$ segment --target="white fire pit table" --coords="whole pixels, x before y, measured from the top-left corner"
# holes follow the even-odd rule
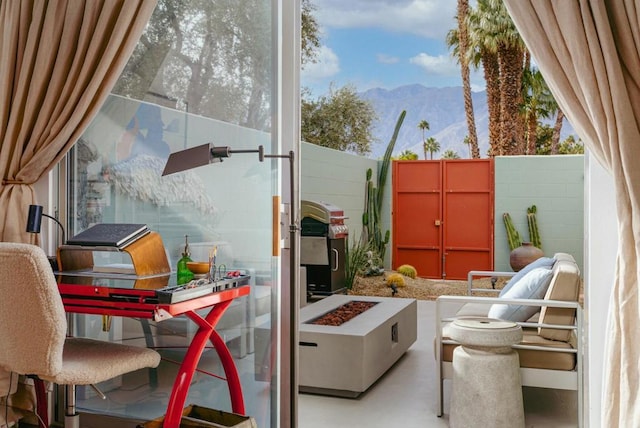
[[[524,413],[518,354],[510,346],[523,340],[521,327],[514,322],[485,318],[461,318],[453,321],[448,327],[448,336],[461,344],[453,352],[453,374],[450,416],[450,427],[455,428],[479,427],[508,428],[524,427]]]
[[[300,309],[299,390],[303,392],[350,397],[356,397],[366,390],[398,360],[417,339],[417,305],[415,299],[341,295],[333,295]],[[359,315],[339,326],[315,325],[309,322],[351,301],[360,302],[375,302],[373,306]]]

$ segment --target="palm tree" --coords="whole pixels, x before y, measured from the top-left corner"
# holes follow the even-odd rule
[[[526,69],[523,74],[523,101],[521,107],[522,115],[527,126],[526,135],[526,144],[524,154],[528,155],[535,154],[538,122],[540,117],[549,118],[557,107],[557,105],[542,75],[538,69],[530,70]]]
[[[430,159],[433,160],[433,154],[438,152],[439,150],[440,152],[440,143],[436,141],[435,137],[430,137],[423,143],[423,147],[425,152],[425,160],[426,158],[426,153],[429,152],[430,154]]]
[[[467,22],[467,18],[469,11],[469,4],[468,0],[458,0],[457,9],[457,21],[458,25],[457,29],[450,32],[447,37],[447,42],[450,47],[454,46],[454,40],[457,41],[457,47],[452,50],[460,65],[463,88],[464,105],[468,131],[469,145],[471,153],[471,158],[480,158],[472,98],[470,79],[470,74],[469,59],[467,53],[469,50],[469,38]]]
[[[494,16],[498,30],[501,35],[499,39],[498,50],[500,70],[501,104],[501,146],[505,154],[519,154],[524,146],[523,134],[518,132],[518,125],[520,120],[519,107],[521,99],[523,68],[525,47],[522,40],[502,1],[496,0],[489,0],[494,11],[490,16]]]
[[[465,144],[469,149],[469,157],[472,158],[473,158],[471,151],[470,140],[469,136],[467,134],[463,140],[463,144]]]
[[[501,0],[478,0],[476,10],[470,10],[468,17],[470,44],[479,53],[485,70],[490,118],[490,142],[491,146],[490,155],[505,155],[516,154],[523,145],[523,134],[518,132],[520,119],[518,110],[522,96],[521,91],[522,74],[525,56],[525,49],[524,44]],[[499,100],[496,106],[495,94],[491,91],[496,89],[489,84],[499,86]],[[499,119],[496,124],[495,117],[495,108],[499,108]],[[500,134],[496,141],[496,133]]]
[[[492,35],[488,34],[482,23],[485,19],[477,9],[470,9],[467,19],[467,26],[469,33],[469,44],[467,54],[470,64],[477,69],[481,64],[483,70],[486,87],[488,115],[489,147],[489,156],[499,155],[501,113],[500,104],[500,77],[498,61],[498,55],[492,47],[494,45]]]
[[[563,125],[564,113],[560,107],[556,103],[557,109],[556,116],[556,120],[554,125],[552,138],[551,143],[551,154],[558,154],[559,150],[560,142],[561,129]]]
[[[429,130],[430,126],[428,122],[424,119],[418,124],[418,128],[422,130],[422,135],[423,147],[424,145],[426,140],[425,139],[425,130]],[[427,152],[425,148],[424,155],[426,161],[427,156]]]
[[[443,153],[442,158],[443,159],[460,159],[460,156],[455,151],[451,149],[448,149]]]
[[[418,160],[418,155],[410,150],[405,150],[400,153],[400,155],[395,159],[400,160]]]

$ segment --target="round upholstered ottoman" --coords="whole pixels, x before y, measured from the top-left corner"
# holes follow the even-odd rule
[[[525,427],[524,414],[518,354],[510,346],[522,340],[522,330],[516,323],[487,318],[465,318],[454,320],[448,327],[448,336],[461,344],[453,352],[453,376],[450,413],[450,426],[454,428],[483,427],[504,428]]]

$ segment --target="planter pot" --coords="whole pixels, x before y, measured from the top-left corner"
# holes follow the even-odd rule
[[[510,252],[510,264],[513,270],[513,271],[517,272],[530,263],[545,255],[544,254],[543,251],[535,246],[529,242],[523,242],[521,246],[516,248]]]

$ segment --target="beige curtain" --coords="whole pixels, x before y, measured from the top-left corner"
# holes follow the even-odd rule
[[[31,242],[34,238],[25,232],[27,207],[35,202],[32,184],[58,163],[87,127],[108,95],[131,54],[156,4],[155,0],[8,0],[0,2],[0,176],[0,241]]]
[[[619,231],[619,249],[609,315],[602,421],[591,421],[593,426],[612,427],[631,427],[640,424],[640,317],[638,301],[640,238],[640,5],[633,0],[604,1],[600,0],[505,0],[507,8],[563,111],[589,148],[614,177]]]
[[[25,232],[27,207],[35,202],[32,184],[50,170],[65,154],[87,127],[110,92],[132,52],[156,4],[155,0],[0,0],[0,179],[0,241],[29,242],[34,238]],[[0,424],[4,424],[5,414],[12,424],[33,408],[33,390],[22,381],[17,387],[14,381],[10,392],[4,378],[9,379],[7,371],[0,374],[0,405],[12,411],[1,412]],[[32,414],[28,419],[31,423],[38,424]],[[5,406],[5,400],[9,400],[9,406]]]

